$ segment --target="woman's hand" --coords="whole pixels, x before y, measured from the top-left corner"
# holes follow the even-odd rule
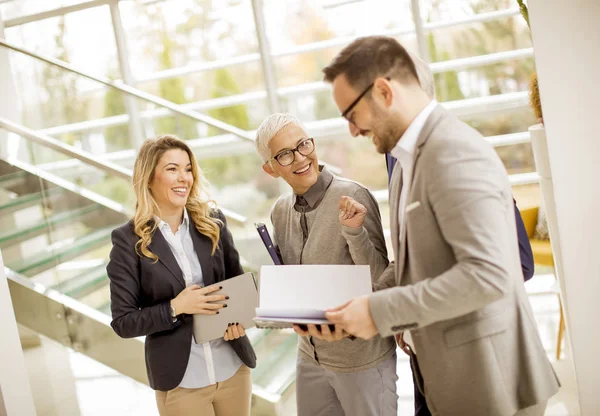
[[[217,284],[202,288],[195,284],[185,288],[182,292],[181,292],[171,302],[172,307],[174,308],[177,315],[185,313],[186,314],[199,314],[214,315],[219,313],[218,310],[228,305],[219,303],[213,303],[220,301],[225,300],[230,298],[225,294],[211,295],[210,294],[223,288]]]
[[[238,323],[230,323],[227,329],[224,334],[224,339],[225,341],[229,341],[240,338],[246,335],[243,325],[242,325]]]
[[[347,196],[342,196],[338,202],[339,214],[339,220],[342,225],[353,228],[358,228],[362,225],[366,216],[368,212],[365,206],[361,204],[352,198]]]

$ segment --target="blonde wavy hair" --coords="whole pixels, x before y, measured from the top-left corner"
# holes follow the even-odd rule
[[[219,219],[211,217],[211,212],[216,206],[215,202],[206,198],[206,188],[208,184],[199,167],[189,146],[183,141],[172,135],[162,135],[154,139],[148,139],[142,144],[134,165],[133,178],[133,184],[137,202],[133,220],[135,233],[140,239],[136,242],[135,250],[140,257],[144,256],[158,262],[158,256],[150,251],[148,247],[152,241],[152,237],[159,225],[154,219],[154,215],[161,217],[161,211],[149,188],[154,177],[156,166],[163,155],[169,150],[178,149],[185,151],[189,156],[192,168],[193,182],[186,205],[190,217],[198,231],[212,240],[212,255],[216,251],[220,235],[220,227],[223,223]]]

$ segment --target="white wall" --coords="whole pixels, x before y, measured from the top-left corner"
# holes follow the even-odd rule
[[[528,0],[535,55],[554,186],[559,234],[562,248],[564,274],[561,285],[566,310],[567,327],[571,340],[582,415],[600,415],[600,330],[598,322],[600,316],[600,86],[600,0]]]
[[[2,334],[2,342],[0,342],[0,392],[2,396],[3,408],[0,408],[0,415],[17,416],[35,416],[36,413],[18,332],[7,281],[4,272],[4,266],[0,252],[0,334]]]

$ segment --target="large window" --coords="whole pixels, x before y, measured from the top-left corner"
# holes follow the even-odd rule
[[[266,0],[256,3],[249,0],[156,0],[118,2],[118,10],[105,5],[7,28],[7,39],[34,51],[69,62],[79,70],[114,79],[127,80],[137,89],[246,131],[249,136],[270,113],[272,101],[278,110],[298,115],[315,138],[320,158],[341,175],[359,181],[383,195],[382,208],[385,212],[386,169],[383,157],[375,152],[368,140],[352,138],[332,99],[329,86],[322,82],[322,68],[348,43],[357,36],[384,34],[396,37],[410,50],[430,62],[435,75],[436,98],[484,135],[508,144],[508,134],[517,134],[516,143],[496,147],[510,175],[534,171],[534,166],[526,128],[536,122],[527,104],[529,79],[534,67],[529,30],[511,0],[480,0],[460,1],[424,0],[420,1],[421,25],[415,25],[410,0],[383,0]],[[173,113],[159,105],[135,98],[25,56],[11,52],[25,124],[130,168],[142,139],[170,132],[190,142],[213,188],[213,197],[223,206],[248,217],[249,223],[266,220],[276,198],[289,188],[263,173],[251,140],[226,133],[193,117]],[[8,19],[46,11],[49,2],[13,2],[2,5]],[[263,17],[264,25],[254,22],[257,13]],[[69,6],[77,2],[64,1],[53,6]],[[262,10],[253,10],[255,4],[263,4]]]

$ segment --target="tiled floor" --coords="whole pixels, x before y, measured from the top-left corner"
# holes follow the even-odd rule
[[[75,389],[81,416],[102,416],[109,415],[148,416],[157,415],[153,391],[149,388],[123,376],[108,368],[78,353],[70,352],[69,356],[74,378]],[[552,291],[554,277],[550,274],[540,274],[526,284],[543,343],[549,357],[553,362],[562,384],[561,392],[550,400],[546,414],[548,416],[579,416],[579,412],[572,363],[567,357],[555,363],[555,356],[559,314],[558,297]],[[400,350],[398,356],[398,375],[399,415],[413,415],[413,388],[408,359]],[[562,357],[570,356],[567,349]]]

